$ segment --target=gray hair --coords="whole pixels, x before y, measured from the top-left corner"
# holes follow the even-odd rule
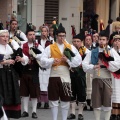
[[[9,34],[8,30],[0,30],[0,36],[4,34],[2,33],[8,33]]]

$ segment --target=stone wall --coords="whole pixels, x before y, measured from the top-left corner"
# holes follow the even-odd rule
[[[8,20],[8,16],[10,16],[12,12],[12,0],[0,0],[0,19],[3,23],[5,27],[6,25],[6,21]]]

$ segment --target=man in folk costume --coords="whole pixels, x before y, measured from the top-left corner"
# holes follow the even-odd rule
[[[120,91],[119,93],[120,89],[120,77],[117,78],[113,77],[112,78],[112,112],[111,119],[109,120],[120,120]],[[111,49],[115,49],[120,56],[120,35],[115,35],[113,38],[113,48]],[[120,76],[120,71],[118,73]]]
[[[57,120],[58,110],[59,103],[59,99],[61,100],[61,104],[62,116],[62,120],[66,120],[67,118],[69,108],[70,104],[70,98],[72,94],[71,87],[71,82],[70,78],[69,67],[76,67],[80,65],[82,60],[81,59],[81,55],[80,57],[79,53],[75,47],[69,44],[64,40],[66,35],[66,32],[64,27],[63,27],[61,23],[60,25],[57,32],[57,42],[47,47],[44,52],[41,59],[41,63],[43,67],[47,68],[51,68],[51,70],[48,87],[48,93],[49,103],[51,108],[53,119],[53,120]],[[73,56],[75,57],[72,57]]]
[[[8,42],[9,36],[9,32],[6,30],[0,30],[0,94],[3,98],[4,99],[3,106],[5,111],[8,118],[17,118],[17,119],[21,117],[21,102],[19,92],[18,75],[15,70],[14,68],[14,64],[20,62],[23,64],[21,65],[26,65],[28,62],[28,57],[23,54],[23,57],[17,56],[16,55],[14,60],[12,57],[14,53],[13,49],[9,46]]]
[[[89,108],[89,110],[92,111],[93,109],[91,106],[91,99],[92,85],[92,74],[88,73],[86,73],[86,81],[87,89],[86,90],[87,94],[86,98],[87,104],[84,108],[84,110],[88,110],[88,106]],[[97,43],[97,37],[93,38],[95,39],[93,43],[92,40],[92,35],[88,34],[85,36],[85,47],[90,50],[90,51],[98,46],[98,44],[94,43],[96,41]],[[95,35],[93,32],[92,33]]]
[[[74,119],[76,118],[75,114],[76,102],[77,102],[79,107],[78,114],[78,120],[82,120],[84,119],[83,116],[83,111],[84,105],[86,101],[86,74],[83,70],[81,65],[76,68],[72,68],[70,72],[71,80],[72,95],[74,96],[71,97],[71,101],[70,116],[69,114],[68,119]],[[83,41],[82,36],[83,35],[79,34],[73,37],[73,39],[72,44],[73,42],[73,44],[77,49],[82,57],[83,60],[85,56],[89,51],[84,45],[83,47]]]
[[[29,63],[25,66],[24,66],[23,70],[23,74],[21,79],[20,82],[20,94],[22,98],[23,104],[23,108],[24,112],[22,113],[21,117],[27,117],[29,116],[28,112],[28,108],[29,96],[30,96],[32,104],[32,118],[37,118],[36,110],[37,104],[37,98],[38,98],[40,93],[39,82],[39,60],[41,56],[41,54],[43,50],[42,46],[40,46],[37,42],[36,44],[35,38],[35,34],[34,30],[30,29],[32,30],[28,30],[26,33],[28,40],[28,42],[24,43],[22,47],[23,51],[24,54],[29,57]]]
[[[20,30],[18,30],[18,21],[16,19],[12,19],[10,22],[10,28],[9,32],[10,34],[10,38],[12,38],[16,40],[20,45],[25,44],[23,43],[27,42],[27,38],[25,34]],[[16,39],[16,37],[17,37],[17,38]],[[19,40],[18,41],[18,39],[19,39]]]
[[[99,41],[99,47],[98,47],[90,52],[91,53],[88,53],[82,63],[83,68],[85,72],[88,72],[93,74],[92,89],[92,106],[94,110],[95,120],[100,120],[100,116],[101,110],[104,110],[105,116],[105,120],[109,120],[110,119],[111,109],[111,96],[112,92],[111,83],[111,72],[114,77],[117,76],[113,73],[119,70],[120,62],[119,56],[116,51],[112,49],[110,50],[108,50],[107,46],[108,40],[106,35],[106,31],[101,31]],[[114,57],[114,61],[111,61],[111,55],[113,59]]]
[[[50,74],[50,69],[43,70],[39,69],[39,75],[40,89],[40,98],[38,100],[37,108],[40,109],[41,107],[41,102],[44,102],[44,108],[47,109],[49,108],[48,98],[48,94],[47,90],[48,86],[48,82]],[[49,28],[46,26],[42,26],[41,29],[41,38],[39,42],[40,42],[40,44],[43,48],[44,49],[51,44],[51,42],[48,38],[49,32]]]

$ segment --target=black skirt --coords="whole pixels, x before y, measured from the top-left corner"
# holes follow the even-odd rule
[[[8,118],[20,118],[21,114],[21,105],[20,107],[21,102],[20,97],[20,93],[18,81],[18,75],[12,66],[10,67],[7,66],[3,68],[0,68],[0,96],[1,94],[4,100],[3,105],[3,106],[7,115]]]

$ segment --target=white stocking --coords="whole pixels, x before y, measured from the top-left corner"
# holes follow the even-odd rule
[[[100,120],[100,118],[101,110],[95,109],[94,110],[95,120]]]
[[[22,97],[23,103],[23,110],[27,112],[28,112],[28,107],[29,97]]]
[[[37,102],[37,98],[31,98],[32,106],[32,113],[35,112],[36,114]]]

